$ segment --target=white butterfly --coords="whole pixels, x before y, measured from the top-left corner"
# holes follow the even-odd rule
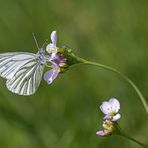
[[[62,65],[66,63],[66,59],[62,54],[57,51],[58,47],[56,46],[57,36],[56,31],[51,32],[51,40],[52,42],[47,45],[46,50],[48,54],[49,55],[45,55],[45,50],[41,48],[40,50],[37,42],[35,36],[33,36],[35,40],[37,47],[39,50],[37,54],[25,52],[13,52],[0,54],[0,76],[6,79],[7,79],[6,84],[7,88],[12,92],[21,95],[30,95],[34,94],[37,90],[39,86],[42,79],[44,68],[46,66],[50,67],[51,69],[44,74],[44,80],[49,84],[51,84],[56,78],[60,72],[60,67],[61,69]],[[47,62],[50,62],[51,65],[48,65]]]
[[[25,52],[13,52],[0,54],[0,76],[6,79],[7,79],[6,84],[7,88],[12,92],[21,95],[31,95],[35,93],[39,86],[42,79],[42,78],[44,67],[46,63],[45,51],[43,49],[39,49],[39,52],[36,54]]]

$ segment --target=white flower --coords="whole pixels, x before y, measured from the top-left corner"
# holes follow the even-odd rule
[[[57,53],[57,49],[58,49],[56,45],[57,39],[57,35],[56,31],[52,31],[51,36],[51,40],[52,42],[47,45],[46,50],[49,54],[53,53]]]
[[[111,119],[109,120],[115,121],[119,120],[121,116],[118,112],[120,109],[120,105],[119,101],[115,98],[111,98],[109,101],[105,101],[101,104],[100,108],[102,112],[106,115],[104,119]]]

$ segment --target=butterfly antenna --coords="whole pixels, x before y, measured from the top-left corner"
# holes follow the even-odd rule
[[[38,49],[39,49],[39,46],[36,38],[34,33],[32,33],[33,38]]]
[[[48,39],[46,39],[42,46],[42,48],[48,43]]]

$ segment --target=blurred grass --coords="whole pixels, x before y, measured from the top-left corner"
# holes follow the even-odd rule
[[[9,92],[5,86],[5,80],[1,78],[0,81],[0,147],[5,148],[81,148],[99,147],[104,148],[116,147],[141,148],[135,144],[120,137],[116,137],[100,138],[95,135],[96,130],[101,129],[102,118],[103,114],[99,111],[98,106],[102,101],[112,97],[118,97],[121,103],[121,111],[122,117],[119,122],[127,133],[142,142],[147,143],[148,129],[147,117],[139,99],[131,87],[121,79],[113,73],[102,70],[97,70],[96,67],[84,66],[78,66],[65,73],[60,75],[53,84],[49,86],[43,80],[39,89],[35,95],[28,97],[19,96]],[[133,80],[138,86],[146,98],[148,98],[147,88],[148,90],[148,70],[147,66],[148,60],[148,1],[144,0],[135,0],[131,1],[127,0],[115,0],[109,1],[105,0],[80,0],[61,0],[42,0],[44,1],[36,0],[0,0],[0,52],[22,51],[33,52],[37,52],[32,36],[32,31],[36,34],[40,47],[47,37],[49,39],[50,32],[53,30],[58,30],[58,45],[66,44],[73,49],[76,54],[87,59],[110,65],[120,70]]]

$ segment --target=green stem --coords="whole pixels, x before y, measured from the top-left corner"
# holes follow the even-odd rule
[[[122,133],[119,135],[130,140],[140,145],[145,148],[148,148],[148,146],[147,146],[144,144],[129,136],[123,133]]]
[[[145,148],[148,148],[148,146],[133,138],[124,133],[123,131],[118,124],[116,126],[118,130],[117,133],[117,135],[121,136],[136,143],[141,146]]]
[[[133,82],[126,76],[122,73],[116,69],[109,66],[94,62],[88,61],[84,59],[77,57],[73,55],[73,57],[75,57],[81,64],[85,64],[97,66],[97,67],[105,69],[113,72],[119,75],[126,81],[131,85],[136,92],[140,99],[143,105],[146,112],[147,114],[148,112],[148,105],[145,98],[144,97],[138,88],[134,83],[135,82]]]

